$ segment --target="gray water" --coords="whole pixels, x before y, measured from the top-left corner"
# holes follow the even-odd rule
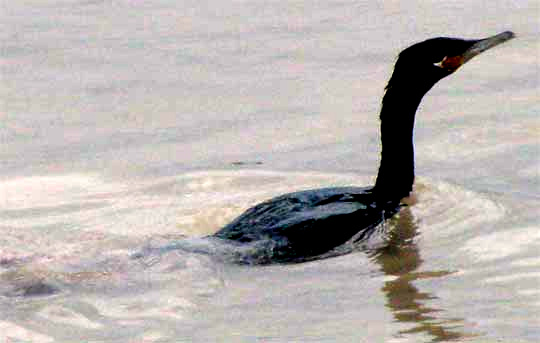
[[[34,0],[1,2],[0,227],[0,342],[439,342],[540,342],[540,185],[540,67],[540,9],[537,1],[436,1],[421,4],[410,1],[375,3],[352,1],[304,2],[135,1]],[[378,112],[383,89],[398,51],[412,43],[436,36],[483,37],[506,30],[515,31],[517,38],[479,56],[429,91],[418,112],[416,128],[416,203],[392,221],[387,247],[302,264],[250,267],[227,263],[232,249],[201,237],[214,232],[251,205],[276,195],[308,188],[373,184],[379,153]]]

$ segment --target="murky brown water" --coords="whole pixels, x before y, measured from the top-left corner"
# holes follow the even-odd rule
[[[429,342],[540,342],[540,272],[539,176],[540,162],[539,27],[537,2],[398,3],[374,4],[351,2],[305,3],[236,2],[40,1],[7,2],[2,10],[0,169],[0,341],[15,342]],[[213,232],[253,204],[285,192],[318,187],[372,184],[378,161],[378,111],[383,88],[399,49],[432,36],[484,37],[510,28],[519,37],[473,61],[429,92],[419,110],[415,134],[418,178],[415,203],[389,222],[388,244],[380,248],[302,264],[247,267],[223,262],[230,249],[200,237]]]

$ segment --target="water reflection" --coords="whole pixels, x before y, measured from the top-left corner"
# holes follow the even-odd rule
[[[463,323],[463,319],[443,319],[436,315],[444,310],[425,305],[427,300],[437,298],[432,294],[420,291],[412,284],[416,280],[435,277],[442,277],[453,273],[449,271],[431,271],[415,272],[423,262],[418,248],[413,239],[418,233],[414,218],[409,208],[404,208],[400,213],[399,218],[395,218],[391,224],[397,226],[389,233],[389,244],[372,252],[371,257],[378,263],[385,274],[396,278],[384,283],[382,290],[388,299],[387,305],[391,310],[395,319],[399,322],[415,324],[412,328],[398,332],[402,334],[412,334],[425,333],[433,337],[432,342],[438,342],[456,340],[471,334],[460,332],[456,327]]]

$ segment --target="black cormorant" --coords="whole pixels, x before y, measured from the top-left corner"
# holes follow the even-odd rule
[[[485,39],[469,40],[442,37],[430,39],[410,46],[400,53],[383,97],[380,116],[382,148],[380,165],[375,185],[369,188],[349,187],[327,188],[303,191],[282,195],[252,207],[212,236],[241,244],[262,244],[268,252],[264,256],[248,263],[277,263],[306,261],[326,253],[352,239],[359,241],[369,236],[377,226],[398,212],[403,205],[402,199],[408,196],[412,189],[414,178],[413,130],[416,110],[422,98],[436,82],[451,74],[463,64],[480,53],[514,37],[512,32],[507,31]]]

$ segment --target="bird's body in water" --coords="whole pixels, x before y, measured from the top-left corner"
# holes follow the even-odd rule
[[[269,252],[259,259],[255,257],[250,263],[277,263],[306,261],[326,253],[348,241],[362,241],[379,225],[400,211],[403,204],[402,199],[411,193],[414,181],[414,162],[413,131],[416,111],[423,96],[441,79],[451,74],[471,58],[488,49],[514,37],[513,32],[505,32],[485,39],[469,40],[450,38],[434,38],[411,46],[400,53],[384,96],[380,115],[382,148],[380,165],[375,185],[367,188],[351,187],[318,189],[285,194],[252,207],[212,236],[241,244],[264,244]]]

